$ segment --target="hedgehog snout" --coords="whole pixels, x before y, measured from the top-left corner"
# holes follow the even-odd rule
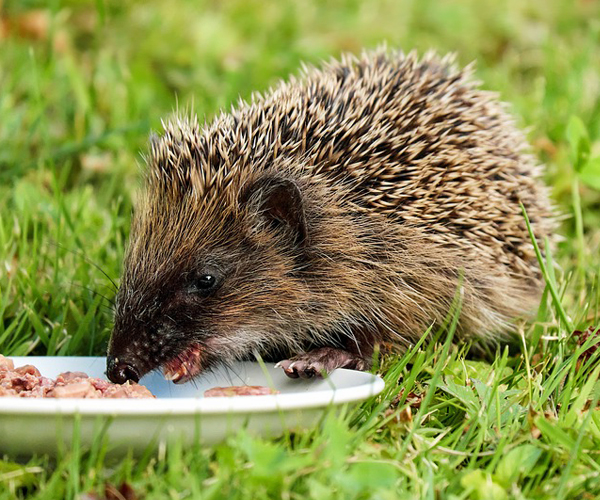
[[[106,372],[108,379],[114,383],[123,384],[128,381],[139,382],[140,376],[138,369],[129,361],[110,355],[107,358],[107,370]]]
[[[128,381],[138,382],[141,377],[159,364],[160,360],[155,360],[154,351],[147,347],[151,343],[142,341],[139,336],[129,334],[124,334],[121,329],[115,328],[112,333],[107,354],[106,363],[106,375],[112,382],[122,384]]]

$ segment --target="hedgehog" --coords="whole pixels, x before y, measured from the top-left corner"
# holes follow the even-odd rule
[[[504,343],[515,329],[515,319],[527,317],[541,297],[542,279],[521,207],[525,208],[536,236],[541,241],[552,236],[554,219],[548,191],[541,180],[542,168],[530,154],[522,132],[494,93],[480,89],[471,67],[457,68],[453,58],[377,49],[304,69],[300,74],[201,125],[195,116],[175,114],[150,141],[144,188],[135,205],[107,358],[107,376],[114,382],[136,381],[150,370],[162,369],[166,379],[183,383],[216,366],[259,357],[278,362],[289,377],[311,378],[338,368],[368,369],[381,346],[401,353],[434,327],[444,324],[460,288],[460,313],[454,339],[477,345]]]

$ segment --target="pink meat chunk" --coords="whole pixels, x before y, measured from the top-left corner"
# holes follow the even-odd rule
[[[145,387],[136,383],[128,382],[121,385],[112,383],[102,379],[89,377],[85,372],[66,372],[59,374],[55,380],[42,376],[37,368],[32,365],[26,365],[15,369],[12,360],[0,355],[0,397],[7,396],[33,398],[138,398],[153,398],[152,393]]]
[[[58,383],[64,383],[69,382],[73,380],[83,378],[83,379],[88,378],[89,378],[88,375],[83,372],[73,372],[67,371],[69,372],[64,372],[59,374],[56,379],[57,384]]]
[[[117,398],[144,398],[153,397],[150,391],[145,387],[141,385],[134,383],[130,383],[129,381],[124,384],[120,385],[113,384],[107,388],[104,397]]]
[[[4,355],[0,355],[0,371],[3,371],[14,370],[14,364],[12,360],[3,356]]]
[[[204,397],[220,397],[243,396],[253,396],[279,394],[279,391],[263,386],[230,386],[228,387],[216,387],[209,389],[204,392]]]

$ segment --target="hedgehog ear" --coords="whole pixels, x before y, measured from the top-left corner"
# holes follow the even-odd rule
[[[241,197],[242,204],[250,205],[252,210],[260,214],[261,224],[266,221],[269,225],[276,226],[280,225],[285,227],[293,233],[295,243],[301,245],[305,244],[307,240],[306,220],[302,193],[297,183],[292,180],[275,176],[266,176],[260,178],[243,190]]]

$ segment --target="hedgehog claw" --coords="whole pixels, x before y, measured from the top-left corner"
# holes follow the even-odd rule
[[[364,359],[347,351],[340,349],[325,347],[300,354],[290,359],[280,361],[276,366],[281,367],[286,375],[291,378],[301,378],[305,379],[320,378],[337,368],[346,368],[358,370],[363,370],[369,365]]]
[[[291,360],[283,360],[278,363],[277,363],[276,367],[281,367],[286,375],[291,378],[298,378],[299,376],[298,372],[297,371],[294,367],[295,363]]]

